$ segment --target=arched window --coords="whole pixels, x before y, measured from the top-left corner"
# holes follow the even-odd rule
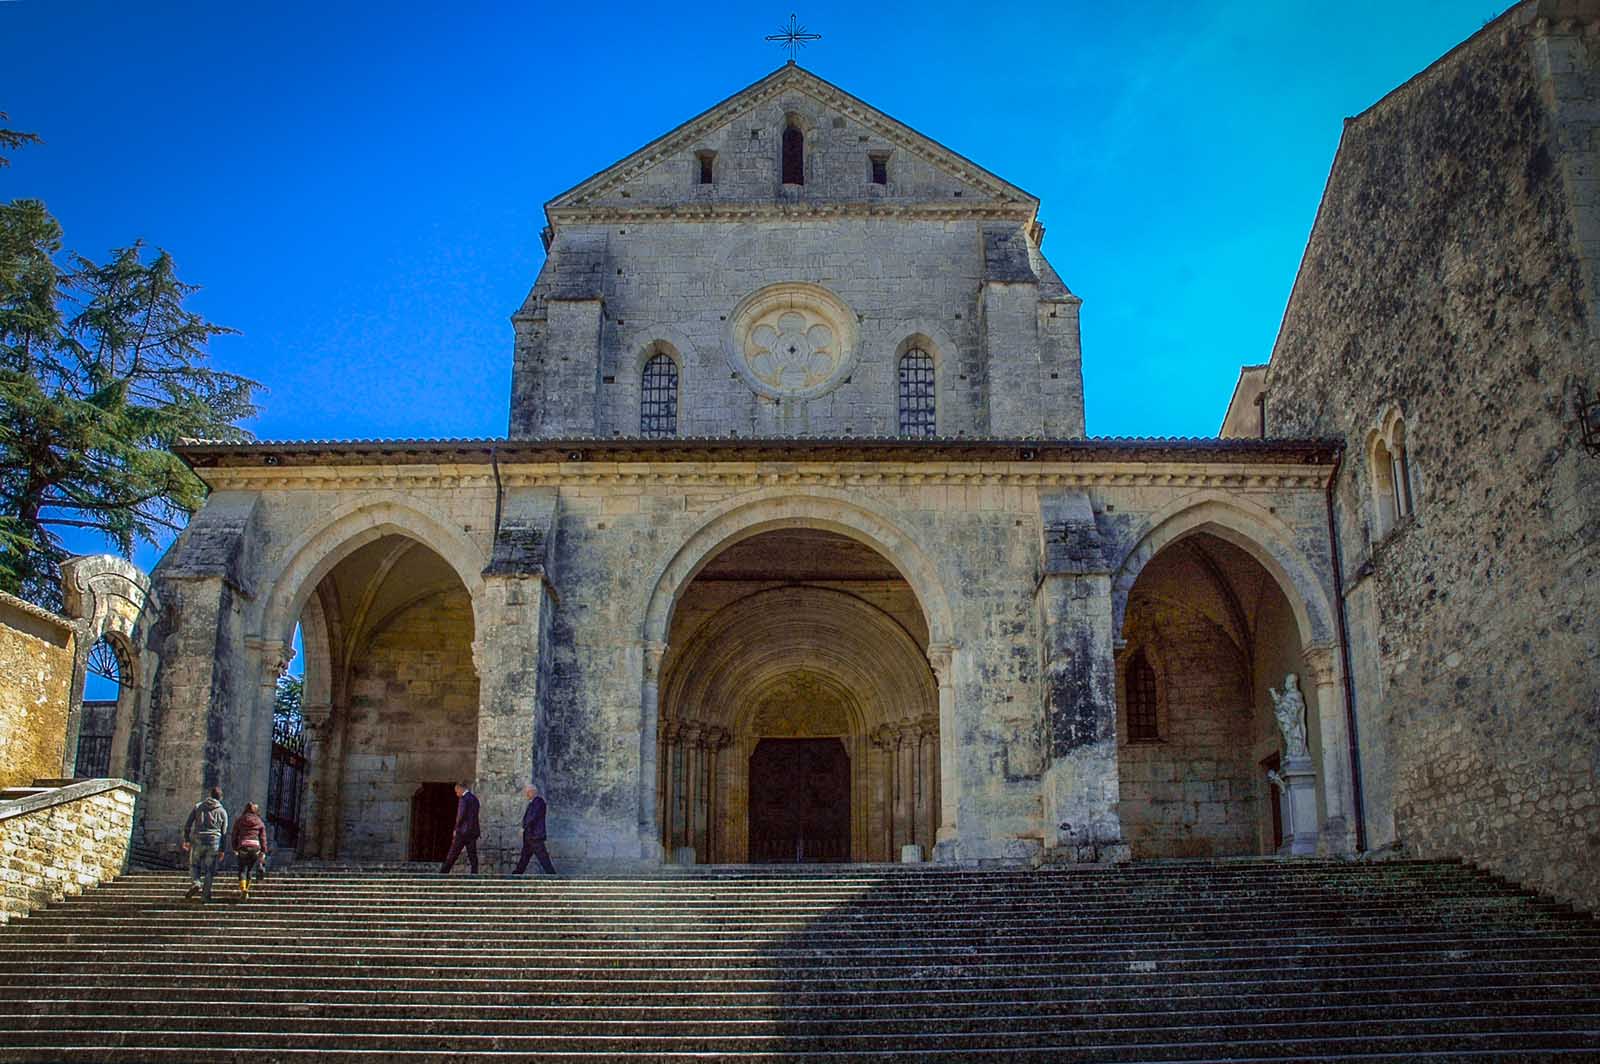
[[[1413,488],[1414,476],[1408,451],[1405,422],[1397,411],[1386,418],[1382,429],[1374,433],[1370,441],[1368,454],[1372,478],[1374,518],[1373,525],[1373,539],[1379,539],[1387,535],[1399,522],[1412,514],[1415,507]]]
[[[936,434],[936,400],[934,362],[931,356],[920,348],[911,348],[899,359],[899,434],[910,436],[930,436]]]
[[[791,118],[784,131],[782,137],[782,180],[783,184],[804,185],[804,134]]]
[[[646,362],[642,375],[640,431],[642,436],[659,437],[675,435],[678,391],[678,367],[670,355],[656,354]]]
[[[1128,733],[1127,737],[1130,742],[1159,741],[1157,678],[1142,648],[1134,654],[1126,669],[1125,682]]]

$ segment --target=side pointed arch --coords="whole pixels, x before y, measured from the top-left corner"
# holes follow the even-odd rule
[[[1113,572],[1112,595],[1114,630],[1120,632],[1125,622],[1129,594],[1148,561],[1164,547],[1190,534],[1205,531],[1242,549],[1260,563],[1279,584],[1289,602],[1305,645],[1332,643],[1335,639],[1331,598],[1320,567],[1314,566],[1298,546],[1293,529],[1263,507],[1219,492],[1206,491],[1185,496],[1150,516]]]
[[[476,616],[481,601],[482,573],[488,560],[483,548],[453,521],[417,500],[353,500],[331,511],[320,523],[306,530],[288,546],[264,583],[266,590],[251,628],[265,638],[288,644],[308,598],[328,571],[361,547],[386,535],[397,534],[412,538],[435,552],[455,571],[470,595],[480,632],[483,618]]]

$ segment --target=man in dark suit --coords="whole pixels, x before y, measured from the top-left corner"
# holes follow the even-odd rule
[[[456,783],[454,790],[458,797],[457,814],[449,850],[440,871],[442,875],[448,873],[464,848],[468,853],[471,874],[479,872],[479,862],[476,843],[480,835],[479,810],[479,800],[471,791],[468,782]]]
[[[530,783],[523,790],[528,803],[523,816],[523,843],[520,857],[513,874],[520,875],[524,873],[531,858],[536,858],[544,874],[554,874],[554,869],[545,844],[547,803],[539,794],[536,786]]]

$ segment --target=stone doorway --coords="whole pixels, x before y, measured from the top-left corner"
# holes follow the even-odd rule
[[[657,744],[657,808],[662,849],[672,860],[711,863],[811,860],[896,861],[911,844],[927,859],[936,840],[940,810],[938,690],[928,656],[928,625],[916,595],[897,568],[873,547],[837,533],[805,526],[764,531],[728,545],[711,558],[677,598],[661,673]],[[795,794],[820,789],[828,798],[806,799],[795,809]]]
[[[442,862],[447,853],[453,830],[458,799],[452,782],[424,782],[418,787],[411,800],[411,824],[409,860],[425,862]]]
[[[838,738],[812,739],[765,739],[760,740],[749,761],[749,860],[753,863],[836,863],[850,860],[850,757]]]

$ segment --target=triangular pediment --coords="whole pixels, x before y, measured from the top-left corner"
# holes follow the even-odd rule
[[[944,209],[1033,217],[1038,201],[1023,190],[795,64],[787,64],[545,204],[551,221],[590,213],[712,210],[753,203],[775,203],[808,208],[936,205]],[[784,189],[776,175],[776,162],[787,114],[806,124],[808,177],[805,189]],[[888,180],[876,185],[871,176],[873,159],[887,159]],[[698,170],[704,157],[712,158],[715,180],[702,184]]]

